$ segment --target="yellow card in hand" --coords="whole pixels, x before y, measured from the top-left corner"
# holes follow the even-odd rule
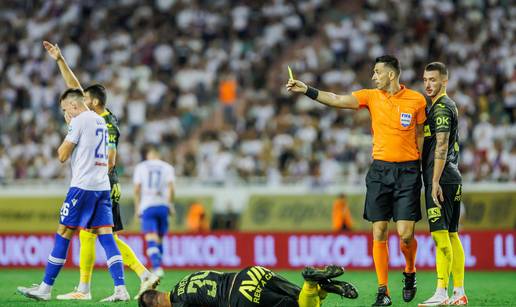
[[[294,76],[292,71],[289,65],[288,67],[287,65],[289,77],[290,80],[294,80]]]

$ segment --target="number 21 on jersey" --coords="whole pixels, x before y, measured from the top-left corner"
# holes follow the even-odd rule
[[[95,159],[100,159],[107,160],[108,158],[108,130],[105,128],[99,128],[96,130],[96,134],[98,142],[96,147],[95,150]]]

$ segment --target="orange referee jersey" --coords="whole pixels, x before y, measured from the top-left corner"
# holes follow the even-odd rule
[[[394,95],[390,95],[385,91],[374,89],[365,89],[353,92],[352,95],[358,99],[360,108],[368,108],[371,115],[373,142],[373,159],[391,162],[401,162],[419,160],[420,154],[417,146],[416,133],[416,124],[423,124],[426,119],[426,115],[425,111],[426,103],[424,96],[418,92],[408,89],[403,85],[401,85],[401,90]]]

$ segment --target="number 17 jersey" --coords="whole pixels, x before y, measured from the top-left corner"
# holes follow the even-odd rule
[[[108,131],[104,119],[92,111],[84,111],[72,119],[68,128],[68,133],[65,139],[67,141],[76,144],[71,156],[70,160],[72,172],[72,177],[70,187],[76,187],[84,190],[95,191],[110,191],[110,185],[108,175],[108,158],[107,154],[108,136]]]
[[[139,163],[135,168],[133,179],[133,183],[142,185],[141,186],[140,194],[141,200],[139,208],[141,213],[146,209],[153,206],[157,206],[168,205],[169,199],[169,184],[174,183],[175,179],[174,169],[172,165],[164,161],[155,159],[157,160],[147,160]]]

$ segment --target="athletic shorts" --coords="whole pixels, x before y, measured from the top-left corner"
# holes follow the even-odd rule
[[[89,228],[112,227],[113,225],[112,207],[109,190],[105,191],[89,191],[74,187],[70,187],[60,211],[60,224],[74,228]]]
[[[112,213],[114,225],[113,228],[113,232],[117,232],[122,230],[124,229],[121,216],[120,209],[120,204],[116,201],[112,200]]]
[[[367,189],[363,218],[372,222],[380,221],[399,220],[420,221],[421,217],[420,199],[422,182],[419,161],[397,162],[387,162],[378,160],[374,160],[366,176],[366,183]]]
[[[249,267],[239,272],[235,278],[230,293],[230,307],[256,307],[260,306],[267,307],[298,307],[298,298],[301,291],[301,288],[282,277],[267,269],[259,266]]]
[[[162,236],[168,232],[169,226],[168,218],[169,216],[169,207],[166,205],[159,205],[146,208],[143,212],[141,216],[141,220],[142,230],[145,233],[152,233],[150,232],[158,233],[159,236]]]
[[[444,202],[441,203],[441,209],[437,207],[432,198],[431,191],[432,193],[432,185],[425,185],[425,200],[429,224],[431,232],[439,230],[447,230],[450,232],[458,232],[458,228],[460,215],[460,206],[462,195],[462,184],[442,184],[441,186],[443,193]]]

